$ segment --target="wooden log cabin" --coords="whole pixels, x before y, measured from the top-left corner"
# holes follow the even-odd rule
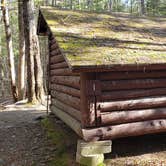
[[[166,27],[166,20],[163,18],[159,19],[138,18],[134,18],[124,15],[114,15],[98,13],[65,10],[61,10],[51,7],[41,7],[39,14],[38,25],[38,35],[48,36],[49,58],[49,88],[51,95],[51,111],[54,113],[80,136],[87,141],[113,139],[124,137],[135,136],[154,133],[166,132],[166,33],[164,30]]]

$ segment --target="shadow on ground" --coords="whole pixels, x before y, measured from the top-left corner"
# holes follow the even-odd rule
[[[107,154],[105,158],[106,158],[106,162],[108,166],[153,166],[160,165],[165,166],[166,164],[166,133],[159,133],[161,134],[147,135],[143,136],[126,138],[114,140],[112,150],[113,150],[111,154]]]
[[[119,157],[133,156],[136,156],[141,155],[147,153],[154,153],[161,152],[165,151],[165,156],[166,154],[166,134],[164,133],[161,134],[149,135],[129,138],[125,138],[116,140],[113,141],[113,153],[111,154],[111,158],[116,158],[118,154]]]

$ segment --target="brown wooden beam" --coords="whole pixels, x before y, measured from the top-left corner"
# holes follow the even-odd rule
[[[50,54],[51,58],[53,56],[59,55],[62,55],[63,56],[61,53],[60,49],[57,49],[50,52]]]
[[[53,92],[54,90],[58,92],[62,92],[70,95],[76,97],[80,98],[80,90],[67,86],[55,84],[51,84],[50,87],[50,88]]]
[[[119,100],[122,100],[131,99],[143,97],[156,96],[161,96],[166,95],[166,88],[157,88],[153,89],[143,89],[131,90],[115,91],[111,91],[103,92],[101,98],[102,101]]]
[[[161,97],[161,96],[159,97],[143,98],[138,99],[134,100],[119,101],[109,102],[100,103],[99,106],[100,111],[103,112],[114,111],[121,110],[125,110],[142,109],[151,108],[162,107],[166,106],[166,96]]]
[[[95,77],[94,73],[81,73],[81,78],[80,82],[81,86],[81,112],[82,122],[82,126],[87,127],[94,126],[96,122],[95,119],[95,99],[93,95],[90,95],[90,91],[94,90],[93,89],[93,86],[90,86],[90,80],[96,79],[95,78]]]
[[[125,123],[136,122],[148,120],[153,120],[157,119],[166,118],[166,108],[155,108],[151,109],[137,110],[125,111],[121,111],[107,112],[101,113],[101,125],[105,125],[120,124]]]
[[[160,70],[165,70],[166,68],[166,63],[150,64],[147,63],[143,64],[117,64],[113,65],[115,64],[107,65],[91,65],[87,66],[89,65],[82,66],[84,65],[80,66],[72,66],[72,71],[75,72],[101,72],[106,71],[106,72],[110,71],[108,72],[126,71],[141,71],[146,72],[144,71]]]
[[[50,64],[50,68],[51,70],[56,69],[68,68],[68,64],[64,61],[65,62],[62,62],[54,64]]]
[[[70,95],[63,93],[62,93],[55,91],[51,91],[51,96],[54,98],[56,98],[61,101],[68,105],[69,105],[74,108],[78,110],[80,110],[80,99],[76,97],[74,97]]]
[[[80,75],[77,73],[73,73],[69,68],[66,68],[62,69],[50,70],[50,75],[53,76],[76,76]]]
[[[54,42],[50,47],[51,52],[52,51],[58,48],[58,46],[57,42]]]
[[[52,76],[51,79],[51,83],[56,83],[61,85],[65,85],[78,89],[80,89],[80,76]]]
[[[137,71],[124,72],[126,71],[122,72],[108,72],[100,73],[99,76],[100,80],[118,80],[125,79],[123,80],[130,79],[134,79],[147,78],[145,79],[149,78],[153,79],[154,78],[159,78],[166,77],[166,73],[165,69],[164,71],[160,70],[162,71],[150,71],[142,72],[144,71],[140,72],[142,71],[135,72]]]
[[[60,109],[68,114],[79,121],[81,121],[81,112],[78,110],[72,107],[57,99],[56,98],[52,98],[51,101],[51,105],[52,105]]]
[[[123,137],[136,136],[142,135],[155,133],[166,132],[166,119],[160,119],[158,120],[154,120],[139,122],[122,124],[118,125],[101,127],[97,128],[89,129],[84,129],[82,130],[83,134],[83,138],[87,141],[98,140],[115,139]]]
[[[101,86],[102,90],[106,91],[109,90],[116,90],[133,89],[140,89],[157,88],[166,87],[166,79],[140,79],[138,80],[123,80],[109,81],[105,81],[101,82]]]
[[[63,56],[61,55],[54,55],[56,56],[51,56],[50,59],[50,64],[54,64],[58,63],[63,62],[65,61]]]
[[[65,123],[72,129],[81,137],[82,137],[81,123],[77,120],[68,114],[56,107],[52,105],[51,107],[51,111]]]

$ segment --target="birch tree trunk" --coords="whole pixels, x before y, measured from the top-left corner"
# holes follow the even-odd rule
[[[8,61],[10,70],[11,86],[11,87],[13,98],[16,103],[17,100],[17,93],[16,78],[15,67],[14,60],[14,56],[12,42],[12,37],[9,21],[9,17],[8,8],[6,6],[6,0],[1,0],[1,5],[3,6],[1,6],[3,18],[4,26],[5,26],[6,40],[8,55]]]
[[[27,60],[27,67],[28,87],[28,101],[34,103],[38,100],[40,102],[42,101],[44,96],[43,81],[43,74],[40,56],[39,45],[38,36],[37,38],[35,21],[34,12],[34,5],[33,0],[24,0],[23,3],[23,10],[24,22],[25,44],[25,48]]]
[[[23,12],[23,5],[22,0],[18,0],[18,16],[19,32],[19,56],[18,73],[18,98],[19,100],[23,100],[25,97],[25,46],[24,29]]]

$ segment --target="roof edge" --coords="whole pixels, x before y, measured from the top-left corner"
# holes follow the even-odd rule
[[[72,72],[80,73],[81,72],[96,72],[113,71],[145,71],[143,72],[154,70],[166,70],[166,63],[150,64],[146,64],[146,63],[144,64],[122,64],[106,65],[97,65],[81,66],[72,66],[70,65]]]

